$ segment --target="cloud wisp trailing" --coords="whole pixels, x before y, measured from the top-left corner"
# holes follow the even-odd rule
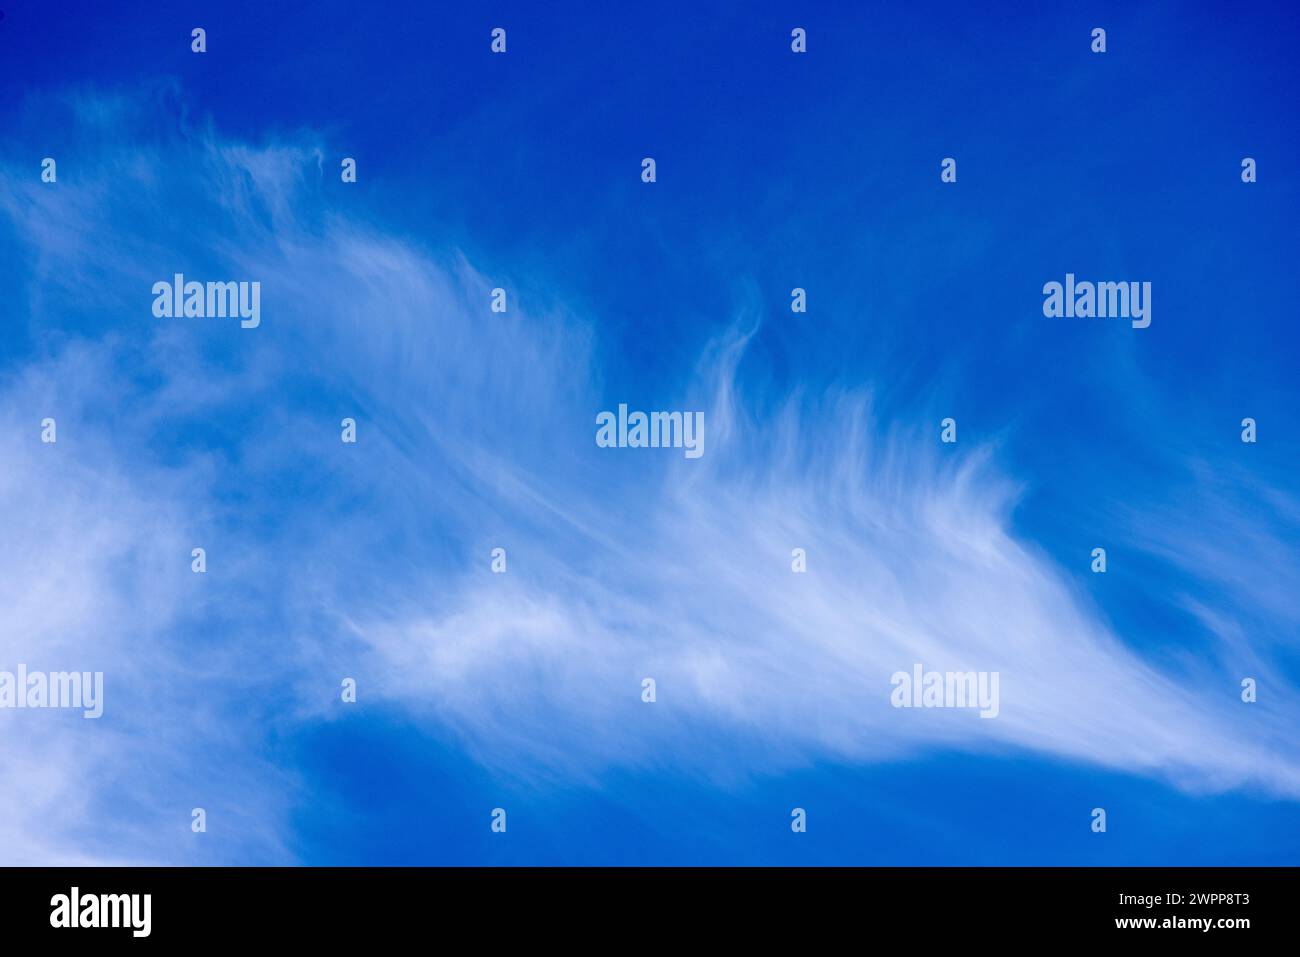
[[[603,372],[612,349],[595,318],[516,296],[508,313],[490,313],[491,266],[471,263],[451,245],[369,221],[328,198],[331,176],[320,145],[228,143],[212,128],[166,135],[144,150],[130,130],[144,118],[123,105],[73,100],[100,165],[60,184],[57,198],[7,169],[0,199],[11,242],[33,266],[25,313],[29,355],[9,363],[0,397],[5,457],[0,507],[15,520],[0,552],[8,613],[0,630],[2,661],[103,668],[110,698],[106,720],[90,741],[78,723],[25,714],[26,742],[0,756],[6,779],[30,782],[5,796],[7,863],[66,858],[190,860],[189,808],[215,802],[241,822],[215,860],[291,860],[287,827],[296,781],[268,760],[268,735],[337,716],[339,679],[357,677],[361,702],[382,701],[455,732],[469,754],[501,774],[587,781],[668,753],[685,772],[720,779],[775,773],[823,760],[862,762],[912,757],[937,748],[1003,753],[1018,750],[1155,777],[1194,792],[1239,788],[1300,797],[1300,753],[1284,734],[1261,735],[1208,674],[1166,674],[1124,638],[1044,552],[1011,531],[1019,487],[999,469],[995,449],[968,440],[956,449],[880,418],[868,387],[758,402],[748,391],[744,365],[760,325],[743,306],[657,407],[702,409],[708,437],[703,457],[596,447],[594,414],[625,398]],[[940,670],[999,672],[1002,705],[995,721],[961,710],[903,711],[890,706],[890,676],[917,663]],[[174,275],[261,282],[261,324],[151,315],[151,284]],[[78,789],[105,780],[131,840],[78,844],[107,806]],[[104,308],[74,328],[61,321],[90,297]],[[49,808],[78,792],[77,811],[51,829]],[[59,417],[58,446],[37,444],[44,415]],[[190,574],[192,546],[207,546],[211,571]],[[1297,716],[1271,703],[1263,713],[1281,729]],[[341,418],[357,419],[358,443],[339,442]],[[489,570],[491,548],[507,549],[508,572]],[[658,683],[653,707],[640,701],[642,678]],[[806,549],[807,572],[791,572],[792,549]]]

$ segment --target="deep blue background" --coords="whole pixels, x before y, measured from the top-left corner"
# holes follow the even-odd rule
[[[1293,4],[650,3],[8,3],[0,27],[0,134],[21,124],[27,95],[64,87],[126,92],[174,78],[195,121],[247,142],[312,129],[359,162],[361,182],[329,201],[407,235],[551,281],[533,292],[600,319],[602,367],[621,399],[680,388],[697,353],[745,301],[768,315],[744,373],[773,394],[875,381],[883,417],[925,425],[960,407],[965,434],[1000,435],[1000,455],[1027,491],[1015,516],[1017,531],[1084,577],[1091,544],[1115,539],[1109,558],[1135,572],[1086,582],[1115,629],[1158,664],[1173,664],[1208,640],[1165,594],[1190,587],[1213,601],[1213,581],[1191,582],[1122,543],[1122,518],[1154,501],[1184,509],[1178,468],[1192,454],[1213,469],[1237,469],[1239,419],[1254,415],[1268,440],[1248,451],[1259,481],[1296,490],[1297,81],[1300,24]],[[1300,841],[1295,804],[1238,794],[1197,797],[1145,779],[1037,758],[935,754],[903,764],[811,767],[721,791],[672,773],[614,775],[601,794],[579,788],[513,792],[446,740],[391,713],[370,712],[275,743],[271,755],[306,778],[311,799],[295,812],[291,847],[308,863],[1297,863]],[[1153,325],[1042,319],[1040,285],[1072,271],[1084,278],[1152,281]],[[17,320],[0,347],[0,368],[14,369],[49,345]],[[51,115],[37,155],[77,155],[72,129]],[[1295,680],[1294,621],[1256,622],[1278,644]],[[496,841],[483,824],[484,806],[510,805],[511,841]],[[1078,821],[1097,803],[1113,809],[1108,839],[1099,843]],[[0,284],[20,289],[30,265],[20,253],[0,257]],[[810,832],[796,838],[782,823],[793,803],[810,807]],[[809,321],[788,322],[789,289],[809,289]],[[509,29],[508,56],[487,54],[491,27]],[[809,54],[790,54],[789,29],[808,29]],[[958,184],[939,184],[939,160],[958,158]],[[656,188],[639,183],[641,157],[658,160]],[[189,29],[206,27],[209,53],[190,54]],[[1259,183],[1240,183],[1241,157],[1258,159]],[[1108,53],[1089,52],[1091,27],[1108,29]],[[61,163],[61,180],[76,182],[77,163]],[[110,321],[87,312],[80,333]],[[160,112],[160,131],[183,121]]]

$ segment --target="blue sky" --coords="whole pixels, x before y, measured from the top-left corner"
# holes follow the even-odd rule
[[[1211,4],[954,5],[433,5],[0,3],[0,276],[8,292],[0,363],[1,666],[105,671],[105,717],[1,710],[0,859],[7,863],[626,864],[1291,864],[1300,863],[1300,576],[1293,284],[1297,209],[1295,13],[1280,3],[1229,14]],[[618,406],[706,411],[706,454],[595,447],[594,416]],[[174,275],[262,282],[262,324],[153,317],[151,285]],[[890,674],[925,667],[1001,673],[1002,714],[889,708]],[[1152,324],[1043,317],[1041,286],[1065,276],[1152,282]],[[338,441],[343,416],[358,419],[358,443]],[[58,419],[57,445],[39,442],[43,417]],[[190,573],[192,547],[207,548],[209,572]],[[491,548],[507,548],[508,573],[490,573]],[[790,573],[791,548],[808,550],[807,574]],[[957,158],[958,182],[940,183],[939,161]],[[508,810],[507,834],[489,831],[491,808]],[[789,51],[794,26],[808,30],[808,54]],[[356,704],[338,700],[343,676],[358,680]],[[339,181],[343,156],[357,158],[358,182]],[[958,420],[957,444],[938,441],[945,416]],[[808,313],[790,313],[794,286],[808,290]],[[807,809],[808,833],[791,833],[791,808]],[[208,811],[208,832],[190,832],[191,808]],[[1097,545],[1108,549],[1105,576],[1088,570]],[[1259,680],[1258,703],[1238,697],[1245,676]],[[496,26],[507,29],[507,54],[488,52]],[[1090,832],[1093,807],[1107,808],[1108,832]],[[1244,156],[1258,160],[1258,183],[1240,181]],[[1245,416],[1258,421],[1258,443],[1239,441]],[[58,160],[58,183],[40,182],[45,156]],[[657,183],[640,181],[642,157],[657,159]],[[190,52],[193,27],[207,29],[207,53]],[[488,309],[496,286],[508,291],[508,313]],[[1107,29],[1107,53],[1088,50],[1096,26]],[[658,681],[655,704],[639,699],[644,676]]]

